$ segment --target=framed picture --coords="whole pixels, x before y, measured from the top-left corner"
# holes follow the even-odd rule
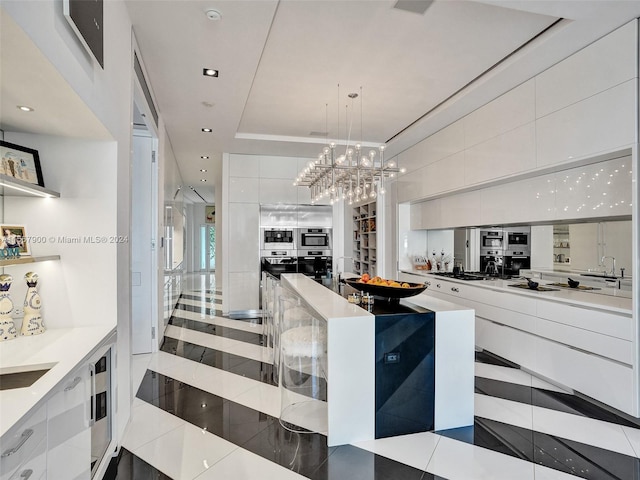
[[[206,223],[210,223],[214,224],[215,222],[215,206],[212,206],[208,205],[206,206],[205,207],[205,219]]]
[[[38,151],[30,148],[2,141],[0,141],[0,173],[26,182],[44,187],[44,183],[42,175]]]
[[[5,254],[1,256],[21,256],[30,255],[30,251],[28,246],[25,226],[5,224],[0,225],[1,230],[0,241],[0,248]],[[16,252],[15,248],[20,255],[11,255],[11,253]]]

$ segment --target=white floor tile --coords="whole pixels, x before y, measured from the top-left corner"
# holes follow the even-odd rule
[[[258,382],[259,384],[253,388],[232,399],[235,402],[258,411],[262,412],[275,417],[279,417],[280,413],[280,393],[278,387]]]
[[[532,429],[533,423],[533,411],[531,405],[527,405],[522,403],[480,394],[475,394],[475,402],[474,409],[475,415],[481,417],[509,424],[528,429]]]
[[[159,351],[152,354],[149,360],[148,367],[150,369],[157,372],[161,372],[165,370],[179,365],[189,360],[178,355],[174,355],[163,351]]]
[[[640,458],[640,429],[622,426],[622,428],[634,451],[636,457]]]
[[[166,375],[177,380],[226,399],[231,400],[261,384],[261,382],[192,361],[187,362],[177,366],[160,371],[161,374]]]
[[[134,454],[172,478],[176,480],[192,480],[223,458],[238,448],[236,445],[200,429],[188,423],[184,424],[133,451]]]
[[[427,472],[452,480],[464,479],[473,480],[534,480],[534,464],[509,456],[448,438],[442,436],[427,467]]]
[[[197,480],[220,480],[224,479],[243,480],[295,480],[307,478],[259,456],[240,448],[239,448],[212,466],[198,477]]]
[[[255,360],[268,363],[270,359],[268,349],[264,347],[232,339],[212,335],[184,328],[168,325],[165,331],[165,336],[181,340],[214,349],[246,357]]]
[[[401,463],[406,464],[420,470],[426,470],[428,464],[436,448],[441,437],[430,432],[412,434],[355,443],[354,446],[361,448]]]
[[[179,427],[185,423],[183,420],[154,406],[136,398],[132,406],[131,418],[126,428],[122,442],[122,446],[132,452],[149,442],[154,440],[174,429]]]
[[[263,325],[258,323],[230,319],[223,317],[184,310],[177,310],[174,314],[175,317],[191,320],[195,320],[214,325],[231,328],[252,333],[263,334]]]
[[[533,429],[537,431],[591,445],[635,457],[635,453],[630,442],[624,432],[622,426],[598,420],[539,407],[533,407]]]

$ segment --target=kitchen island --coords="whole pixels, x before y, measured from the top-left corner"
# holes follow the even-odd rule
[[[378,316],[348,301],[340,295],[303,275],[297,274],[282,274],[282,287],[299,298],[326,324],[327,337],[327,433],[329,446],[339,445],[372,439],[376,438],[376,412],[380,413],[380,405],[376,406],[376,373],[384,363],[403,362],[405,355],[396,356],[398,344],[387,345],[383,351],[376,351],[376,325]],[[418,296],[400,301],[398,313],[408,311],[430,314],[433,321],[433,345],[424,345],[424,350],[432,350],[432,358],[424,361],[433,363],[433,430],[441,430],[472,425],[474,410],[474,311],[450,302]],[[384,302],[376,297],[376,302]]]

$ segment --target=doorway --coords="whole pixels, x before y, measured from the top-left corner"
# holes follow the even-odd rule
[[[200,270],[204,271],[215,272],[216,241],[216,236],[215,225],[207,224],[203,224],[200,228]]]

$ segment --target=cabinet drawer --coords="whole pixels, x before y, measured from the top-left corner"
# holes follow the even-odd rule
[[[43,438],[25,461],[13,474],[10,478],[10,480],[38,480],[42,478],[46,478],[45,474],[47,470],[46,459],[46,451],[47,443],[45,438]]]
[[[25,460],[29,458],[41,441],[45,439],[47,431],[46,426],[46,404],[38,408],[25,419],[15,426],[0,439],[0,479],[3,480],[10,478],[11,476]]]
[[[532,316],[501,308],[476,302],[476,316],[531,333],[536,333],[536,324],[537,318]]]
[[[512,328],[507,326],[497,324],[481,318],[476,318],[476,345],[493,353],[516,363],[526,368],[533,369],[535,365],[535,336]]]
[[[567,325],[543,319],[536,319],[536,332],[539,336],[554,340],[557,342],[571,346],[627,364],[632,365],[634,360],[633,347],[632,342]]]
[[[630,316],[621,315],[569,305],[565,305],[546,301],[538,301],[538,317],[560,323],[566,324],[629,341],[633,341],[633,322]]]
[[[535,341],[536,349],[536,365],[534,371],[629,414],[635,415],[632,409],[634,395],[633,388],[633,371],[630,367],[573,349],[566,346],[537,337]]]

